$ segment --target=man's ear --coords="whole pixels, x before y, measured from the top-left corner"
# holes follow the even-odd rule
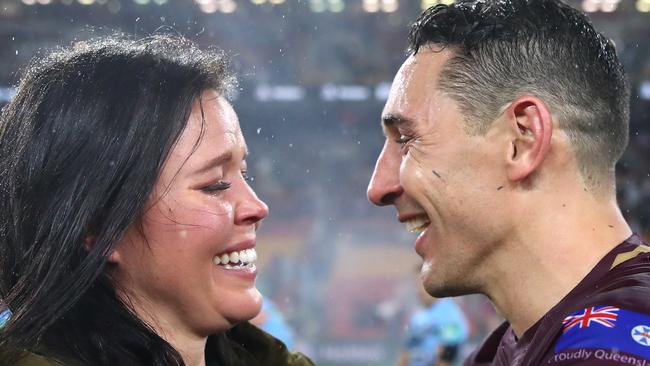
[[[509,123],[512,137],[507,160],[507,174],[510,181],[520,181],[526,179],[539,168],[547,155],[550,148],[553,125],[552,116],[548,107],[541,99],[533,96],[524,96],[513,101],[505,111],[505,115]]]

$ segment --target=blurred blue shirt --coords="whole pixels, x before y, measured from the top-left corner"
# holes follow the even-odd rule
[[[10,310],[9,309],[0,307],[0,328],[2,328],[6,322],[7,322],[11,315],[12,314]]]
[[[427,308],[417,311],[410,319],[407,330],[405,347],[409,357],[409,366],[429,366],[434,365],[438,358],[438,348],[441,346],[460,346],[465,342],[468,336],[468,327],[467,322],[460,308],[452,298],[444,298],[439,300]]]
[[[287,347],[291,351],[294,347],[293,331],[285,321],[284,317],[274,303],[265,297],[263,299],[262,310],[267,316],[266,321],[262,324],[261,328],[265,331],[283,342]]]

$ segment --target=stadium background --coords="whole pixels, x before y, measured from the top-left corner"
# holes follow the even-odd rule
[[[297,347],[322,365],[394,365],[406,317],[416,304],[413,286],[413,268],[419,260],[413,250],[414,237],[396,222],[393,209],[375,209],[365,199],[365,189],[383,140],[378,119],[393,75],[404,58],[408,26],[424,8],[445,0],[11,0],[0,0],[0,106],[11,98],[19,70],[28,66],[30,58],[51,48],[118,31],[144,36],[157,32],[174,32],[187,36],[203,46],[214,45],[230,53],[241,84],[234,101],[251,153],[249,164],[255,190],[270,205],[271,213],[259,232],[258,246],[261,290],[278,305],[295,332]],[[595,25],[615,41],[629,74],[633,90],[632,96],[631,145],[618,169],[619,196],[622,209],[636,231],[650,235],[650,56],[650,0],[574,0],[569,3],[590,12]],[[472,342],[465,348],[466,352],[500,321],[489,304],[478,295],[459,299],[472,325]]]

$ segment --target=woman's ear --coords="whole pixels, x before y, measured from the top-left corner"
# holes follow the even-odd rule
[[[89,235],[85,237],[83,244],[85,250],[89,252],[94,246],[96,240],[96,236],[92,235]]]
[[[552,116],[546,104],[539,98],[532,96],[524,96],[513,101],[506,110],[505,114],[510,126],[512,137],[507,164],[507,174],[510,181],[520,181],[526,179],[540,167],[550,149],[553,125]]]
[[[119,252],[117,249],[113,249],[108,258],[108,262],[112,264],[116,264],[120,262],[121,260]]]
[[[94,246],[97,238],[93,235],[88,235],[84,240],[84,241],[83,245],[85,250],[89,252]],[[118,250],[117,249],[113,249],[108,258],[108,262],[113,264],[118,263],[120,259]]]

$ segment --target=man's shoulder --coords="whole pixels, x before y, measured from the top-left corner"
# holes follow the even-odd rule
[[[552,350],[546,359],[548,365],[576,365],[587,364],[591,365],[610,364],[650,365],[650,311],[640,312],[613,305],[590,306],[571,313],[563,321],[561,333],[555,342]]]
[[[614,306],[642,313],[650,313],[650,301],[646,300],[650,297],[650,247],[640,241],[638,245],[629,247],[628,250],[618,253],[614,258],[610,268],[586,293],[577,294],[582,300],[574,300],[573,303],[586,305],[579,308],[575,307],[571,310],[576,311],[595,305],[605,305]]]
[[[625,364],[650,366],[650,291],[650,248],[639,239],[616,254],[608,270],[590,290],[579,294],[571,303],[567,304],[561,318],[557,319],[559,328],[558,333],[546,358],[547,364],[578,365],[584,364],[595,365],[605,364],[610,365]]]
[[[640,240],[633,237],[621,247],[596,281],[590,283],[581,290],[573,293],[565,298],[562,304],[550,312],[536,326],[525,347],[505,337],[510,327],[505,323],[493,333],[469,359],[466,365],[485,365],[508,364],[508,360],[499,363],[497,352],[514,357],[521,352],[525,352],[523,364],[541,364],[541,359],[545,360],[544,364],[551,364],[555,361],[564,366],[581,364],[590,365],[610,364],[614,365],[627,362],[631,365],[636,365],[632,357],[636,357],[645,362],[638,365],[650,366],[650,342],[647,346],[643,345],[647,334],[645,326],[650,330],[650,284],[650,248]],[[622,349],[628,349],[632,354],[620,353]],[[585,357],[589,359],[584,363],[580,360]],[[585,351],[589,347],[590,354]]]
[[[547,354],[546,364],[578,365],[585,364],[593,365],[608,364],[650,365],[650,301],[646,300],[650,297],[650,248],[638,239],[634,245],[630,245],[616,255],[608,271],[588,291],[577,294],[572,301],[565,303],[560,317],[555,319],[557,334]]]
[[[511,330],[509,323],[504,322],[487,337],[479,347],[465,360],[464,366],[482,366],[493,365],[498,350],[506,333]]]

